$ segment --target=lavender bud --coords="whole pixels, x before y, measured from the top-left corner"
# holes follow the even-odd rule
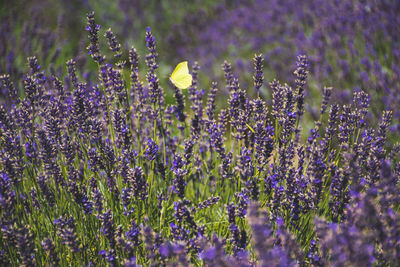
[[[158,156],[159,150],[159,146],[150,138],[148,138],[146,142],[147,142],[147,147],[144,153],[145,157],[150,161],[151,161],[155,160]]]
[[[217,83],[213,81],[211,89],[208,96],[206,113],[208,117],[209,121],[211,121],[214,119],[215,107],[215,97],[218,89],[217,88]]]
[[[69,78],[74,87],[77,88],[78,86],[78,80],[76,74],[76,67],[75,69],[76,62],[72,59],[71,59],[66,62],[68,75]]]
[[[21,261],[22,265],[27,266],[36,266],[36,261],[35,256],[34,254],[36,250],[35,248],[34,237],[29,228],[23,227],[22,227],[16,231],[16,246],[21,257]]]
[[[77,235],[75,229],[74,222],[73,218],[68,219],[61,217],[58,219],[54,219],[54,223],[57,227],[57,232],[59,236],[62,240],[63,245],[67,245],[71,250],[74,254],[80,251],[82,247],[78,240]]]
[[[102,227],[101,226],[101,231],[103,234],[108,240],[111,248],[114,249],[116,244],[115,235],[115,228],[113,216],[111,212],[111,210],[107,210],[102,214],[98,217],[100,218]]]
[[[88,37],[90,42],[90,44],[87,48],[89,55],[91,56],[93,60],[99,63],[100,65],[104,63],[105,59],[100,53],[98,41],[98,33],[101,27],[101,26],[95,23],[94,14],[94,12],[91,12],[87,14],[87,24],[86,29],[89,33]]]
[[[40,242],[44,250],[46,251],[48,259],[48,263],[53,266],[57,266],[59,262],[59,258],[58,258],[54,243],[52,241],[50,238],[46,238]]]
[[[331,95],[332,89],[332,87],[324,87],[323,96],[323,101],[322,101],[320,113],[323,114],[325,113],[329,99]]]
[[[304,86],[305,86],[308,74],[308,70],[309,64],[307,57],[304,55],[300,55],[297,59],[296,66],[297,64],[297,68],[294,73],[296,77],[295,83],[296,83],[297,102],[297,106],[298,116],[300,117],[304,112]]]
[[[227,86],[227,88],[230,88],[230,86],[233,81],[233,75],[232,68],[230,63],[226,61],[224,61],[223,66],[222,64],[225,75],[225,78]]]
[[[254,87],[257,94],[259,95],[259,91],[262,85],[264,80],[263,71],[263,62],[264,60],[262,54],[258,55],[255,55],[253,60],[254,62],[254,68],[255,70],[253,78],[254,80]]]
[[[185,121],[186,116],[184,112],[185,107],[184,98],[180,89],[175,86],[174,85],[175,94],[175,98],[177,102],[177,104],[174,108],[174,111],[178,121],[183,122]]]
[[[120,59],[122,55],[121,49],[121,45],[118,42],[115,36],[111,30],[111,28],[110,28],[106,31],[105,36],[107,38],[110,50],[114,52],[116,54],[114,55],[116,59]]]
[[[7,74],[3,75],[0,75],[1,89],[1,91],[7,91],[10,98],[13,102],[18,101],[18,92],[13,83],[10,79],[10,76]]]

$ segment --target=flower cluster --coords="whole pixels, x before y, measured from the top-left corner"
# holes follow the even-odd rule
[[[339,102],[347,102],[351,99],[347,88],[362,87],[378,101],[373,102],[374,109],[381,111],[388,107],[393,110],[399,109],[399,77],[400,43],[397,29],[400,25],[399,12],[400,4],[383,0],[347,1],[326,2],[318,0],[309,0],[303,1],[294,7],[291,0],[265,0],[244,1],[240,0],[233,3],[229,2],[221,3],[206,12],[198,12],[187,14],[184,20],[188,23],[176,24],[168,39],[174,44],[181,57],[198,60],[210,70],[209,74],[213,75],[215,70],[210,67],[216,62],[229,58],[236,59],[236,73],[248,73],[252,68],[252,63],[249,57],[256,51],[266,51],[261,59],[256,55],[254,62],[256,71],[252,78],[243,76],[245,87],[250,87],[254,78],[256,93],[268,94],[267,88],[259,88],[258,81],[262,78],[256,69],[262,66],[262,59],[266,64],[266,79],[272,79],[277,76],[282,80],[294,82],[297,78],[292,75],[293,68],[288,67],[288,63],[300,53],[308,54],[313,78],[318,85],[313,89],[322,91],[324,83],[337,89],[333,95]],[[377,119],[380,113],[375,112]],[[396,115],[397,123],[400,115]]]

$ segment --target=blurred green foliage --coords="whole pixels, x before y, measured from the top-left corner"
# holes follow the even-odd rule
[[[144,56],[147,52],[144,39],[146,28],[150,27],[156,39],[160,62],[159,75],[161,85],[166,86],[168,81],[167,77],[178,62],[184,60],[176,56],[176,48],[168,41],[175,26],[181,24],[188,14],[201,11],[211,17],[216,2],[211,0],[179,1],[158,1],[130,0],[108,1],[104,0],[96,1],[91,0],[85,1],[73,0],[69,1],[35,0],[30,1],[22,0],[2,1],[0,5],[0,21],[1,25],[0,48],[1,57],[0,66],[0,73],[9,73],[17,85],[22,89],[21,77],[28,69],[25,58],[36,55],[46,72],[58,71],[58,73],[66,74],[65,62],[73,57],[77,63],[78,72],[82,76],[82,72],[90,70],[96,71],[97,66],[87,59],[87,49],[86,14],[91,11],[95,11],[97,23],[102,26],[100,35],[104,35],[105,31],[109,28],[115,33],[124,53],[123,57],[127,60],[127,51],[132,46],[137,49],[141,58],[140,64],[143,69],[145,65]],[[104,38],[100,38],[100,43],[103,53],[112,57]],[[172,92],[167,92],[167,101],[172,99]]]

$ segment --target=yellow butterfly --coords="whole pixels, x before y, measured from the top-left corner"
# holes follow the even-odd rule
[[[185,61],[178,64],[173,72],[170,77],[170,81],[177,87],[180,89],[185,89],[192,85],[192,76],[193,75],[189,74],[188,63],[189,62]]]

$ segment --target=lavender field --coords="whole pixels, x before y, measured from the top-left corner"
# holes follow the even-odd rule
[[[308,0],[302,1],[277,0],[227,1],[82,1],[19,0],[0,5],[0,266],[380,266],[400,266],[400,2],[391,0],[337,1]],[[178,66],[188,60],[189,74]]]

